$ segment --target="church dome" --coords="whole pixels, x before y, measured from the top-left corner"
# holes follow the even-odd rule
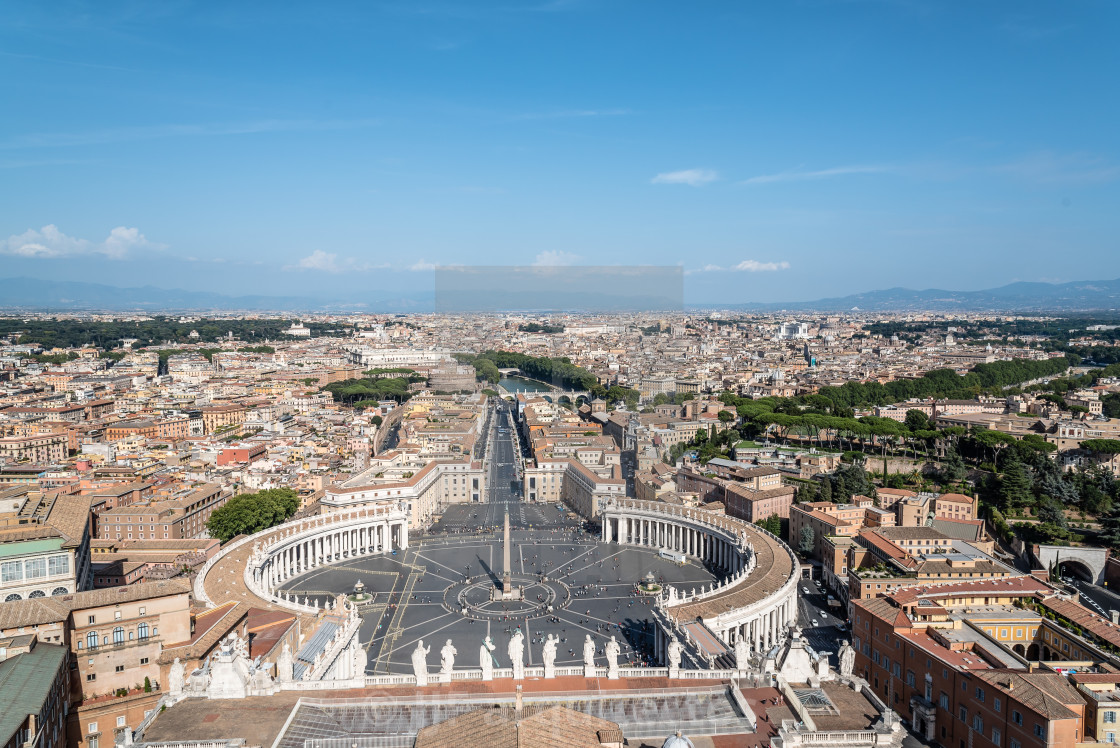
[[[668,737],[661,748],[695,748],[695,747],[692,741],[686,737],[678,730],[675,735]]]

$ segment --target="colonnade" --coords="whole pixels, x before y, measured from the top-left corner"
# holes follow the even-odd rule
[[[644,501],[627,499],[604,502],[601,513],[602,541],[666,549],[709,562],[726,572],[729,578],[709,591],[678,598],[673,589],[658,607],[664,627],[656,626],[655,655],[664,662],[670,636],[687,639],[691,635],[684,626],[690,622],[677,620],[676,607],[717,597],[728,602],[728,607],[711,615],[703,614],[702,624],[729,648],[744,639],[756,652],[766,652],[784,639],[790,626],[797,622],[796,584],[800,573],[796,557],[780,539],[744,520],[723,516],[717,517],[698,510]],[[764,558],[788,560],[789,574],[774,579],[775,569],[769,564],[759,569],[754,551],[755,543],[769,551]],[[773,592],[757,595],[735,593],[753,584],[766,584]],[[733,607],[733,600],[741,600],[737,607]]]
[[[403,549],[408,545],[408,520],[381,521],[338,528],[322,528],[323,532],[296,538],[286,543],[287,538],[281,539],[279,548],[267,556],[260,565],[254,568],[254,582],[263,586],[270,592],[278,585],[291,578],[323,565],[347,559]]]
[[[714,564],[729,574],[734,574],[747,567],[747,558],[731,535],[716,530],[681,524],[679,520],[654,518],[625,514],[602,517],[602,542],[612,542],[665,549],[685,554]]]

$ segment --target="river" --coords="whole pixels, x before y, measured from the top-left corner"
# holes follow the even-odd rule
[[[499,380],[499,384],[510,392],[526,391],[527,392],[547,392],[551,389],[546,385],[540,382],[514,375],[510,376],[503,375]]]

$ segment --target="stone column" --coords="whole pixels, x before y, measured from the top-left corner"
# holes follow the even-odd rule
[[[401,522],[401,545],[402,549],[407,548],[408,546],[408,526],[407,521]]]

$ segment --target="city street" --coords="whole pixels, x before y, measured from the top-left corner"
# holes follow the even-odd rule
[[[850,640],[851,636],[843,618],[843,607],[829,608],[827,604],[827,594],[816,580],[800,580],[798,587],[799,624],[802,628],[804,637],[812,648],[819,653],[828,653],[830,662],[834,667],[838,665],[838,652],[842,640]]]

